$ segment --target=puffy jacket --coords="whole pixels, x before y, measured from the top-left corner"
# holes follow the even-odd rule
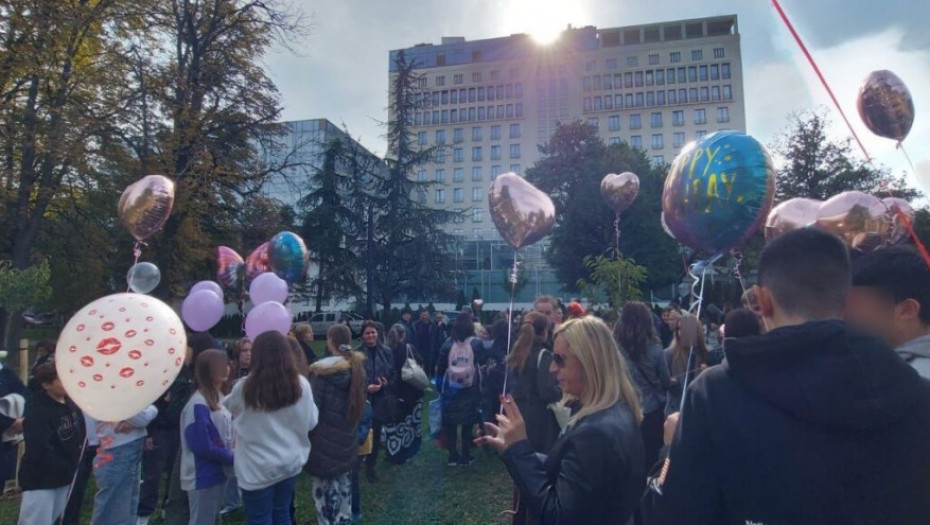
[[[570,428],[556,443],[547,457],[537,455],[528,441],[524,440],[509,447],[502,457],[535,523],[549,525],[626,525],[635,510],[645,482],[643,447],[637,422],[628,406],[619,402],[613,406],[585,417]]]
[[[331,356],[318,361],[310,366],[310,379],[314,400],[319,410],[319,422],[315,429],[310,433],[311,451],[305,470],[313,476],[324,479],[330,479],[350,471],[356,459],[359,444],[356,436],[358,424],[347,420],[348,399],[351,394],[351,366],[349,360],[341,356]],[[361,384],[363,389],[367,382],[363,380]],[[359,360],[364,358],[360,355],[355,355]]]

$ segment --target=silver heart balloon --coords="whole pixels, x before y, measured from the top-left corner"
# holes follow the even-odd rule
[[[614,211],[619,214],[629,208],[636,199],[640,185],[637,175],[631,172],[624,172],[620,174],[610,173],[603,178],[600,186],[600,190],[604,198]]]
[[[488,196],[490,213],[494,223],[502,237],[515,249],[535,243],[547,235],[555,224],[555,207],[550,197],[519,176],[513,173],[507,173],[497,177],[491,184]]]

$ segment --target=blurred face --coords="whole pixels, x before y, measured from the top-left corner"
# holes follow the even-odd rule
[[[60,380],[61,379],[56,378],[53,382],[41,384],[49,396],[55,399],[62,399],[67,395],[65,390]]]
[[[553,359],[550,369],[551,373],[555,374],[564,393],[565,393],[580,399],[584,391],[585,387],[582,369],[578,358],[569,351],[569,346],[564,337],[557,337],[554,344]]]
[[[665,322],[669,328],[673,331],[677,330],[679,322],[680,316],[671,312],[663,316]]]
[[[553,303],[549,301],[538,301],[534,306],[535,311],[546,316],[548,322],[550,326],[556,323],[557,321],[555,312],[557,309]]]
[[[362,338],[366,346],[372,347],[376,345],[378,338],[378,334],[377,330],[373,327],[368,327],[364,330]]]
[[[211,370],[211,376],[216,384],[221,384],[226,382],[229,376],[229,361],[217,359],[212,365]]]
[[[245,343],[240,351],[238,360],[239,362],[239,368],[244,369],[250,368],[251,360],[251,355],[252,347],[251,343]]]
[[[301,334],[300,338],[303,343],[307,344],[311,344],[314,340],[314,334],[311,328]]]
[[[917,303],[910,299],[896,304],[890,294],[884,292],[876,288],[856,286],[851,288],[848,294],[845,316],[847,322],[885,340],[889,345],[898,346],[909,340],[901,333],[907,331],[907,320],[913,317],[908,314],[909,307],[914,307],[907,303]]]
[[[410,313],[408,312],[406,312],[402,314],[402,318],[404,321],[409,323],[412,317]]]
[[[429,312],[427,311],[422,311],[420,315],[420,321],[424,323],[428,323],[429,321]]]
[[[555,324],[559,324],[563,322],[564,318],[564,314],[560,308],[555,308],[553,312],[553,316],[555,320]]]

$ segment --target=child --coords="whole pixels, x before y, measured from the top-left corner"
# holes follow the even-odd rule
[[[67,501],[70,484],[79,463],[85,435],[82,412],[69,400],[58,376],[54,363],[43,363],[35,369],[36,384],[43,389],[35,394],[27,404],[24,420],[24,429],[26,448],[22,461],[20,473],[20,484],[24,490],[19,517],[19,525],[53,525],[63,514]]]
[[[182,489],[189,493],[190,525],[214,525],[217,520],[225,487],[226,476],[224,470],[233,465],[232,441],[232,422],[230,413],[221,403],[221,390],[229,375],[229,365],[226,353],[213,349],[202,352],[198,357],[194,367],[194,378],[197,389],[183,409],[181,417],[182,443],[180,480]]]

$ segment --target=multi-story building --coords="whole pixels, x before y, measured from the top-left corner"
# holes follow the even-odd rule
[[[417,142],[422,146],[443,145],[433,164],[423,167],[416,176],[419,180],[433,182],[429,192],[420,194],[420,201],[439,208],[463,212],[449,230],[467,241],[501,242],[488,213],[487,190],[491,180],[505,171],[521,174],[541,157],[537,146],[547,141],[558,124],[580,119],[596,127],[607,143],[624,141],[645,151],[655,164],[669,163],[686,143],[713,131],[725,129],[745,130],[742,71],[736,15],[601,29],[592,26],[566,29],[554,43],[541,46],[526,34],[470,42],[461,37],[443,38],[440,45],[422,44],[403,50],[406,60],[414,63],[420,78],[423,106],[415,115]],[[466,246],[462,252],[477,254],[465,267],[482,268],[481,248]],[[493,257],[483,271],[501,271]],[[390,52],[391,76],[399,49]],[[471,280],[489,283],[495,280],[489,276]]]

